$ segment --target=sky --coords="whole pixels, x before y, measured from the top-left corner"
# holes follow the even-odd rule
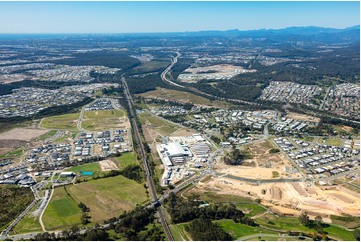
[[[0,2],[0,33],[120,33],[175,32],[209,30],[221,30],[238,29],[242,30],[265,29],[278,29],[293,26],[313,26],[343,28],[360,24],[360,5],[359,1],[347,2],[233,2],[201,2]]]

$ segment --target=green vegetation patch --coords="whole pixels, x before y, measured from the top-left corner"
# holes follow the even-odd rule
[[[28,213],[13,229],[11,233],[12,234],[17,234],[34,232],[38,232],[42,231],[41,225],[40,225],[38,216],[32,216],[31,213],[35,211],[40,204],[41,202],[39,201]]]
[[[353,229],[356,228],[360,227],[360,217],[356,217],[348,215],[342,216],[331,215],[331,219],[333,224],[336,224],[344,227]]]
[[[119,118],[121,118],[125,116],[125,111],[121,110],[100,110],[98,111],[85,111],[84,114],[82,125],[83,128],[89,130],[102,130],[111,128],[115,128],[121,124]]]
[[[52,130],[48,132],[47,133],[40,136],[39,139],[40,140],[45,140],[54,136],[57,132],[57,130]]]
[[[164,119],[158,117],[149,113],[143,113],[139,115],[140,120],[143,124],[148,122],[158,131],[163,135],[168,135],[176,131],[180,128],[179,126],[168,121]]]
[[[69,192],[78,203],[82,202],[88,207],[90,208],[91,222],[99,222],[112,217],[118,216],[124,211],[128,211],[134,208],[137,204],[141,204],[147,201],[146,191],[142,183],[140,184],[133,180],[120,176],[94,180],[73,185],[69,187]]]
[[[79,117],[79,113],[69,113],[71,114],[67,114],[61,115],[48,117],[43,119],[41,126],[44,128],[53,129],[75,130],[77,130],[77,121]]]
[[[127,167],[128,166],[133,165],[137,165],[139,163],[136,156],[134,152],[125,152],[124,154],[123,152],[121,156],[112,158],[116,163],[117,165],[120,169],[121,170]]]
[[[34,199],[34,196],[29,188],[21,188],[13,186],[1,185],[0,188],[0,200],[2,205],[0,208],[0,229],[4,229],[6,226],[8,224],[20,214]]]
[[[294,217],[284,217],[267,214],[267,215],[263,216],[259,218],[255,219],[256,223],[263,226],[263,227],[278,230],[285,232],[290,231],[310,233],[314,233],[315,231],[314,229],[305,226],[301,224],[298,218]],[[329,237],[339,240],[354,240],[354,235],[353,231],[349,231],[344,228],[339,227],[334,225],[325,225],[323,229],[326,233],[327,232]]]
[[[342,143],[340,139],[327,139],[326,142],[327,145],[336,146],[341,146]]]
[[[100,166],[98,162],[92,162],[94,163],[90,163],[76,166],[66,169],[66,171],[79,172],[83,171],[87,171],[96,172],[101,170]]]
[[[236,207],[244,212],[246,216],[252,217],[259,214],[263,213],[267,210],[265,208],[257,204],[251,203],[238,203],[240,204],[236,204]]]
[[[46,209],[43,216],[43,221],[45,225],[46,229],[51,230],[70,227],[70,226],[80,224],[81,222],[80,217],[81,219],[81,211],[78,207],[77,203],[68,195],[64,187],[55,188],[54,193],[51,200]]]
[[[236,240],[237,239],[238,240],[242,237],[250,235],[262,233],[267,234],[279,234],[276,232],[272,231],[259,227],[254,227],[250,226],[240,223],[236,223],[232,220],[220,220],[216,222],[218,224],[228,233]]]

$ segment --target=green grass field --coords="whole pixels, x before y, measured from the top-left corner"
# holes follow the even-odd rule
[[[214,221],[219,225],[235,239],[238,239],[245,236],[262,233],[267,234],[277,234],[279,233],[275,232],[259,227],[254,227],[239,223],[236,223],[232,220],[230,220],[226,219],[228,220],[224,220]]]
[[[57,133],[57,130],[52,130],[50,131],[45,134],[42,135],[37,139],[41,140],[45,140],[53,136]]]
[[[44,118],[42,124],[40,125],[44,128],[53,129],[76,130],[77,130],[77,121],[79,117],[79,113],[69,113],[71,114],[67,114],[61,115],[48,117]]]
[[[81,211],[78,207],[76,202],[66,194],[64,187],[55,188],[54,193],[51,200],[46,209],[43,216],[43,221],[47,230],[51,230],[67,228],[73,225],[80,224]]]
[[[190,102],[194,104],[206,105],[211,106],[224,108],[225,107],[231,107],[232,105],[226,102],[222,101],[217,101],[219,100],[212,101],[206,98],[186,92],[161,88],[157,88],[156,90],[147,92],[139,95],[139,96],[148,97],[162,97],[167,100],[185,101]]]
[[[98,111],[85,111],[84,114],[82,125],[83,128],[85,129],[94,131],[107,129],[111,128],[115,128],[121,125],[121,121],[118,119],[125,116],[125,111],[119,110],[102,110]]]
[[[154,129],[158,131],[162,135],[168,135],[178,130],[180,127],[177,125],[167,121],[168,120],[163,119],[149,113],[143,113],[139,115],[140,120],[142,124],[149,122]]]
[[[91,222],[99,222],[112,217],[120,215],[123,211],[127,211],[133,209],[137,204],[141,204],[147,201],[147,196],[145,192],[146,191],[143,185],[122,176],[117,176],[108,178],[93,180],[70,186],[68,190],[71,195],[77,202],[77,203],[82,202],[90,208]]]
[[[341,146],[342,143],[340,139],[327,139],[326,142],[327,145],[336,146]]]
[[[126,153],[121,153],[123,154],[119,157],[116,157],[112,158],[113,162],[114,160],[116,164],[119,168],[121,170],[130,165],[140,164],[139,163],[137,160],[136,156],[134,152],[124,152]]]
[[[257,204],[249,203],[244,203],[240,204],[236,204],[236,207],[242,211],[246,214],[246,216],[252,217],[256,215],[260,214],[266,211],[267,210],[263,207]]]
[[[158,71],[162,69],[164,69],[170,64],[169,61],[151,61],[143,63],[141,65],[134,68],[132,70],[136,71],[136,73],[140,73],[153,72]]]
[[[0,158],[14,158],[19,157],[23,154],[24,148],[22,147],[18,147],[20,148],[17,148],[5,154],[1,155],[0,154]]]
[[[255,219],[256,223],[260,224],[267,228],[279,230],[286,232],[287,231],[311,232],[315,232],[315,230],[311,228],[306,227],[300,224],[298,218],[294,217],[279,217],[272,215],[268,214],[259,218]],[[332,225],[331,225],[323,229],[328,233],[328,236],[338,240],[354,240],[353,231],[347,231],[346,229]]]
[[[66,171],[79,172],[83,171],[87,171],[96,172],[101,170],[100,166],[98,162],[92,162],[94,163],[90,163],[76,166],[66,169]]]

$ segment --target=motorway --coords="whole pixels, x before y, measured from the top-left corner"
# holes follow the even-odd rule
[[[128,86],[125,80],[124,76],[122,76],[121,80],[124,87],[124,92],[129,108],[129,116],[134,135],[135,140],[137,143],[139,147],[141,155],[141,158],[143,162],[145,171],[146,171],[146,175],[147,185],[150,191],[150,194],[153,202],[156,202],[158,200],[154,182],[151,173],[145,150],[138,127],[137,122],[136,124],[135,114],[133,106],[133,100],[130,94]],[[165,233],[168,240],[173,241],[174,239],[169,227],[164,216],[162,209],[158,209],[157,212],[158,215],[163,228]]]

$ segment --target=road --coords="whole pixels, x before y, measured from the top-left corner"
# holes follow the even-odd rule
[[[141,158],[143,162],[146,173],[147,186],[148,186],[153,203],[158,200],[154,182],[151,173],[145,150],[138,127],[137,122],[136,124],[135,114],[133,106],[133,100],[130,94],[128,86],[125,80],[124,76],[122,76],[121,80],[124,87],[124,92],[129,108],[129,116],[134,135],[135,140],[139,147],[141,155]],[[164,216],[162,209],[158,207],[157,214],[161,223],[164,231],[168,240],[173,241],[174,239],[169,227]]]
[[[171,64],[161,73],[161,77],[162,81],[170,85],[171,85],[182,88],[187,89],[202,95],[205,96],[207,96],[213,99],[223,100],[226,101],[230,101],[245,104],[252,105],[261,106],[261,104],[255,103],[250,102],[237,99],[231,99],[223,98],[216,96],[212,95],[208,93],[203,92],[193,87],[187,87],[174,82],[168,79],[167,76],[168,73],[175,64],[177,63],[178,59],[181,55],[179,52],[175,52],[178,54],[174,57],[172,57]]]

